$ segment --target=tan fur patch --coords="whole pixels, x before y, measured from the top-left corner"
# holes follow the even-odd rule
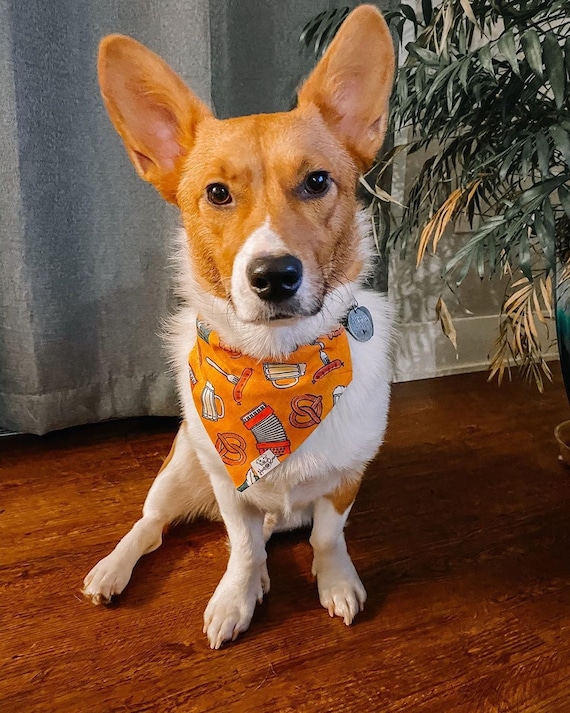
[[[158,472],[159,475],[168,465],[172,459],[173,455],[175,451],[176,443],[178,437],[178,433],[175,437],[170,450],[168,454],[162,464]]]
[[[326,496],[325,497],[331,501],[337,513],[341,515],[351,506],[355,499],[361,484],[361,476],[356,480],[351,480],[344,483],[332,493]]]

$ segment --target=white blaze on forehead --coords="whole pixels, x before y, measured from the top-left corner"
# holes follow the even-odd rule
[[[287,247],[279,235],[271,229],[269,217],[267,217],[263,225],[251,233],[236,256],[235,265],[239,261],[242,255],[249,261],[259,256],[278,256],[286,254],[289,252]]]

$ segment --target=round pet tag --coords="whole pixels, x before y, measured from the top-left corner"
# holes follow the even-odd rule
[[[370,340],[374,333],[374,327],[372,317],[368,309],[362,306],[356,306],[349,311],[346,318],[346,329],[357,341],[364,342]]]

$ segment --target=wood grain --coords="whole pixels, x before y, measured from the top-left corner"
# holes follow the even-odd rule
[[[570,415],[558,373],[543,397],[518,382],[498,389],[481,374],[396,385],[386,445],[366,475],[347,527],[349,548],[369,594],[367,608],[350,629],[322,611],[310,572],[311,556],[307,531],[275,537],[268,546],[272,592],[256,613],[250,630],[236,643],[211,652],[201,631],[201,614],[225,567],[227,553],[222,525],[202,522],[170,531],[161,549],[142,559],[125,594],[110,608],[94,607],[79,595],[82,578],[98,558],[106,554],[137,518],[144,496],[169,450],[177,423],[167,419],[142,419],[73,429],[45,436],[0,439],[0,710],[34,712],[132,711],[201,713],[222,711],[302,713],[315,711],[441,713],[565,713],[570,710],[570,470],[558,461],[552,428]]]

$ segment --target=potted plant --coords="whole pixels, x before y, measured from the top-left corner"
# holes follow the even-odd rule
[[[443,0],[434,8],[430,0],[421,0],[421,15],[408,3],[386,16],[401,47],[410,33],[412,41],[406,43],[407,57],[398,71],[391,104],[391,125],[393,132],[407,131],[408,138],[381,156],[363,181],[380,251],[415,249],[418,263],[460,220],[470,226],[466,238],[445,262],[442,284],[457,290],[472,269],[482,280],[498,274],[507,276],[508,285],[502,305],[498,335],[491,356],[491,374],[501,380],[511,364],[518,364],[542,391],[544,377],[551,375],[541,347],[540,326],[553,316],[554,284],[558,275],[558,315],[559,345],[567,390],[570,397],[570,291],[562,289],[567,272],[570,237],[570,1],[564,0]],[[420,171],[413,177],[405,208],[396,223],[381,238],[378,219],[390,198],[381,184],[397,156],[424,151]],[[324,49],[349,10],[342,8],[320,14],[305,27],[301,40],[320,54]],[[453,325],[444,301],[440,298],[437,309],[445,333],[454,338]]]

